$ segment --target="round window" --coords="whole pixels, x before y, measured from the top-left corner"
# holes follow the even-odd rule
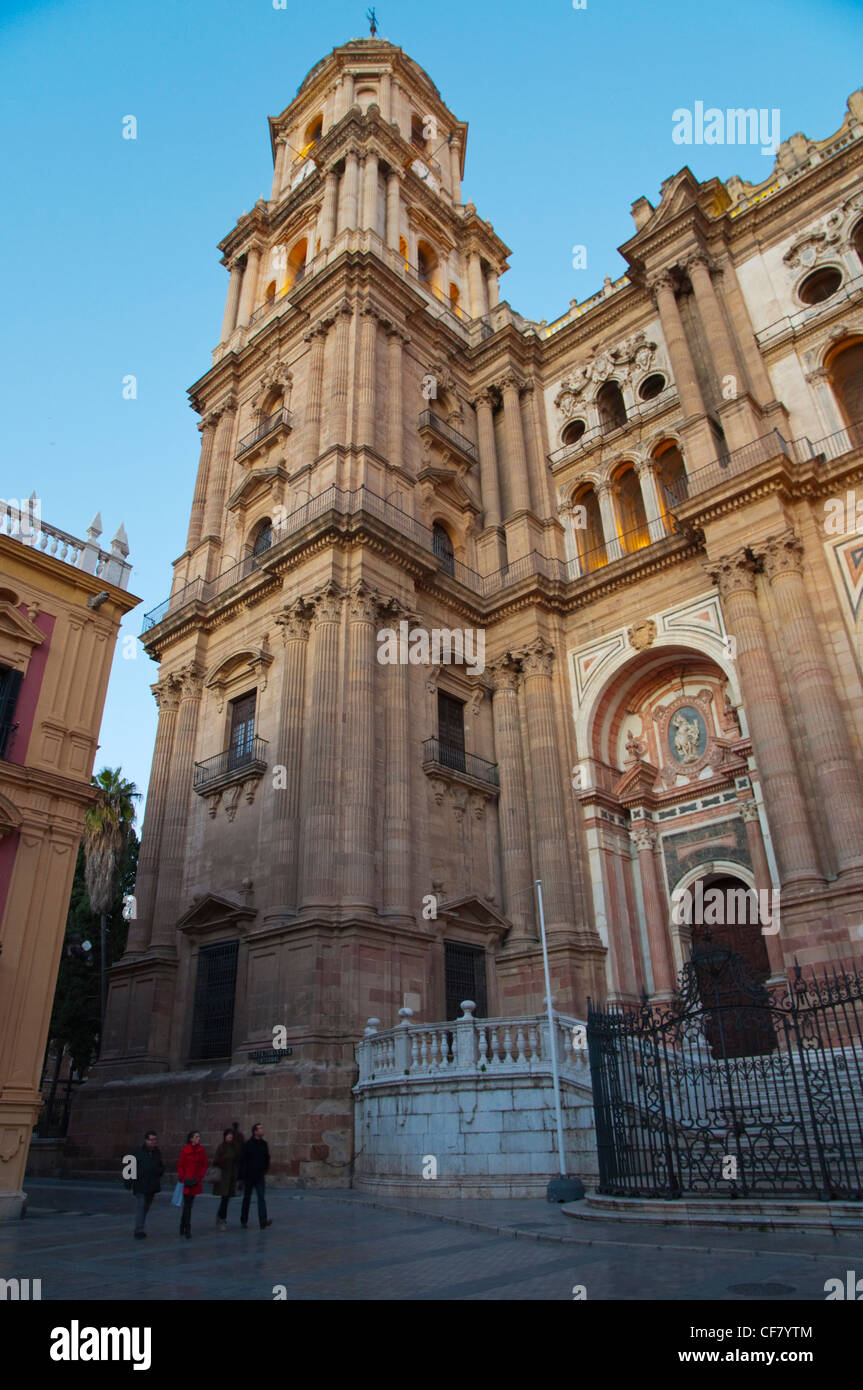
[[[829,267],[815,271],[805,279],[800,286],[798,292],[800,298],[803,303],[809,306],[815,305],[825,301],[834,295],[841,287],[843,279],[841,271],[834,267]]]
[[[664,376],[659,373],[653,373],[646,378],[642,383],[639,389],[640,398],[644,401],[648,401],[653,399],[659,395],[665,388],[666,382]]]

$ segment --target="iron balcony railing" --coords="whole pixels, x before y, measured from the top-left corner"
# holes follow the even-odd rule
[[[430,409],[420,415],[418,422],[418,430],[430,429],[451,444],[466,456],[475,461],[477,457],[476,446],[472,441],[435,415]]]
[[[442,767],[463,773],[495,787],[499,787],[499,774],[498,765],[474,755],[455,745],[442,741],[436,736],[423,741],[424,763],[435,763]]]
[[[235,457],[238,458],[253,448],[266,437],[280,428],[284,427],[291,430],[293,422],[292,412],[283,407],[261,421],[258,426],[239,440]]]
[[[629,408],[626,421],[612,428],[602,424],[595,425],[585,431],[577,440],[561,446],[549,453],[548,460],[553,466],[574,458],[604,440],[642,422],[674,405],[678,399],[677,387],[667,386],[657,395],[646,401],[642,401]]]
[[[263,769],[266,765],[266,757],[267,741],[256,736],[241,749],[232,747],[206,761],[194,763],[193,789],[197,791],[233,773],[255,767]]]

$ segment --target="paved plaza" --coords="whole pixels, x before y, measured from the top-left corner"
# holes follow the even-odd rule
[[[500,1201],[372,1198],[352,1191],[305,1192],[271,1189],[267,1196],[273,1227],[260,1232],[253,1214],[247,1231],[239,1227],[240,1199],[232,1201],[227,1233],[216,1230],[217,1198],[205,1195],[195,1201],[192,1240],[178,1238],[179,1214],[170,1204],[170,1184],[156,1200],[148,1220],[146,1241],[133,1240],[133,1199],[123,1188],[76,1181],[29,1181],[27,1217],[0,1226],[0,1277],[42,1279],[42,1300],[272,1300],[280,1289],[287,1300],[572,1300],[574,1285],[584,1285],[587,1300],[722,1300],[741,1303],[769,1299],[824,1301],[824,1281],[863,1266],[863,1235],[747,1231],[721,1232],[654,1226],[633,1230],[610,1222],[582,1225],[543,1200]]]

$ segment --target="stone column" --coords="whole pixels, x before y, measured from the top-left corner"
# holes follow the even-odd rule
[[[278,201],[286,181],[286,168],[289,164],[289,143],[286,135],[280,134],[275,137],[276,152],[272,190],[272,201]]]
[[[449,148],[449,177],[453,203],[457,207],[461,207],[461,146],[455,138]]]
[[[300,598],[274,620],[281,627],[284,646],[284,661],[279,724],[278,746],[273,753],[273,761],[285,769],[284,786],[274,788],[273,868],[269,916],[295,914],[298,903],[298,878],[302,737],[304,727],[306,668],[311,608]]]
[[[325,250],[332,245],[336,235],[339,186],[339,175],[333,169],[326,173],[324,195],[320,224],[321,228],[321,249]]]
[[[792,530],[768,540],[764,547],[764,568],[775,602],[790,691],[811,756],[819,795],[819,811],[832,842],[839,874],[863,867],[863,785],[853,758],[846,726],[820,634],[819,623],[811,607],[803,574],[803,545]]]
[[[636,462],[635,466],[640,486],[651,542],[661,540],[668,534],[663,517],[663,512],[652,458]]]
[[[391,466],[402,466],[404,462],[403,415],[403,347],[406,340],[403,333],[397,326],[391,324],[387,326],[388,344],[387,438],[388,460]]]
[[[205,511],[203,539],[221,537],[226,485],[232,460],[234,425],[237,407],[237,401],[232,396],[219,410],[219,420],[214,445],[214,458],[212,478],[209,484]]]
[[[703,415],[705,408],[694,365],[676,299],[673,281],[669,272],[665,271],[654,277],[649,286],[658,309],[671,365],[680,401],[686,418]]]
[[[398,254],[399,246],[401,197],[401,175],[395,171],[390,171],[387,177],[386,234],[386,245]]]
[[[416,917],[416,907],[411,900],[412,878],[412,853],[410,807],[411,754],[409,709],[410,705],[410,666],[396,664],[382,667],[382,684],[386,690],[381,699],[385,714],[385,780],[383,868],[383,910],[386,914]],[[405,619],[410,623],[413,616],[392,600],[380,621],[397,630],[399,621]]]
[[[487,301],[489,309],[496,307],[500,301],[499,281],[497,273],[490,271],[486,277]]]
[[[245,326],[248,322],[255,305],[261,252],[257,245],[252,245],[246,254],[246,264],[243,276],[242,289],[238,314],[238,322],[239,326]]]
[[[759,811],[754,797],[740,802],[739,807],[744,824],[756,888],[759,892],[772,893],[773,885],[761,830]],[[766,933],[764,937],[772,975],[776,976],[784,974],[784,956],[778,933]]]
[[[379,235],[378,212],[378,179],[379,163],[377,153],[366,153],[364,164],[363,187],[363,209],[362,226]]]
[[[540,637],[521,654],[524,696],[532,777],[533,801],[531,808],[537,874],[542,880],[546,924],[549,935],[571,933],[576,927],[569,859],[560,764],[560,738],[558,721],[555,714],[552,677],[554,650]]]
[[[222,327],[220,341],[225,342],[231,336],[237,323],[238,309],[243,272],[238,260],[234,260],[230,267],[230,278]]]
[[[624,553],[619,537],[614,498],[614,486],[608,482],[604,482],[597,485],[595,489],[600,509],[605,547],[608,561],[611,562],[622,557]]]
[[[498,813],[505,911],[513,924],[512,940],[522,940],[535,932],[534,907],[535,895],[531,888],[534,878],[531,868],[529,827],[527,813],[528,801],[525,776],[518,695],[519,670],[517,664],[508,655],[493,666],[490,672],[494,687],[492,709],[494,729],[495,754],[499,769],[500,791]]]
[[[326,376],[324,421],[327,428],[324,429],[325,447],[344,446],[347,441],[350,331],[352,311],[348,303],[342,303],[335,312],[333,340],[331,347],[329,368]]]
[[[713,283],[709,258],[699,251],[688,259],[685,267],[691,281],[699,313],[712,354],[715,368],[720,378],[732,376],[739,381],[740,370],[721,307]]]
[[[340,743],[339,656],[341,629],[342,594],[331,581],[312,601],[314,608],[311,684],[311,708],[314,716],[306,723],[300,820],[302,846],[300,898],[303,909],[333,905],[337,896],[336,869],[336,843],[338,827],[338,809],[341,799],[340,770]]]
[[[477,415],[481,491],[486,527],[498,527],[501,521],[501,507],[497,457],[493,419],[493,395],[491,390],[487,388],[478,394],[474,402]]]
[[[175,949],[174,935],[176,922],[188,905],[183,898],[183,877],[189,821],[193,811],[193,777],[198,723],[203,689],[203,679],[195,663],[190,663],[178,673],[179,705],[176,721],[176,729],[170,756],[170,768],[164,815],[160,829],[160,852],[156,900],[150,946]]]
[[[630,838],[637,851],[648,940],[655,993],[666,997],[673,992],[676,984],[672,947],[669,933],[670,909],[660,885],[655,856],[656,832],[646,825],[639,825],[630,831]]]
[[[328,329],[326,324],[322,323],[312,328],[305,336],[305,341],[310,344],[306,404],[306,420],[304,445],[305,463],[312,464],[321,451],[321,432],[323,397],[324,355]]]
[[[342,903],[372,910],[375,903],[375,812],[376,797],[375,758],[376,695],[375,691],[377,610],[377,595],[361,580],[352,589],[349,600],[348,662],[345,697],[347,720],[343,760],[344,844],[344,883]]]
[[[482,318],[488,313],[488,305],[486,299],[486,284],[483,276],[480,255],[476,252],[472,251],[468,253],[468,274],[470,297],[471,318]]]
[[[358,223],[359,166],[357,154],[352,150],[346,155],[339,210],[339,233],[356,228]]]
[[[532,481],[531,490],[535,505],[534,509],[545,520],[555,515],[555,505],[551,477],[547,466],[544,443],[544,433],[540,416],[540,409],[534,382],[527,382],[525,389],[528,428],[527,433],[530,443],[530,452],[532,468]]]
[[[187,551],[193,551],[199,543],[201,539],[209,482],[209,478],[213,447],[219,416],[218,412],[210,412],[197,424],[202,436],[201,451],[186,546]]]
[[[162,849],[162,834],[166,810],[166,800],[172,765],[172,754],[175,736],[181,684],[175,675],[167,675],[151,687],[159,712],[147,799],[146,818],[140,846],[134,894],[136,916],[131,920],[126,950],[130,953],[144,950],[149,946],[153,926],[154,902],[157,891]]]
[[[736,640],[739,677],[757,765],[763,789],[782,890],[798,885],[819,886],[823,883],[781,697],[756,594],[754,567],[747,553],[743,550],[704,565],[719,590],[727,628]]]
[[[381,75],[380,90],[380,108],[381,116],[385,123],[390,124],[392,120],[392,78],[391,73],[386,72]]]
[[[376,401],[375,382],[378,315],[373,306],[367,304],[362,307],[360,314],[361,323],[358,380],[358,445],[375,448],[375,411]]]
[[[520,393],[523,388],[523,382],[513,374],[507,374],[500,384],[504,408],[504,420],[508,467],[511,486],[511,513],[531,510],[530,486],[520,407]]]

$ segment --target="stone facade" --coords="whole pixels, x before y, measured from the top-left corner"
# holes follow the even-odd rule
[[[143,641],[157,664],[159,719],[129,950],[112,974],[106,1046],[73,1116],[69,1162],[87,1168],[117,1154],[147,1119],[178,1143],[188,1123],[212,1126],[259,1119],[280,1135],[275,1172],[287,1181],[350,1181],[352,1049],[370,1016],[451,1019],[454,999],[473,998],[488,1016],[538,1013],[544,996],[534,880],[542,879],[553,993],[561,1010],[584,1018],[587,998],[667,997],[692,946],[692,926],[671,922],[671,893],[700,879],[782,891],[781,931],[754,937],[753,964],[775,978],[790,964],[850,960],[859,954],[863,904],[860,629],[863,536],[825,531],[825,504],[861,483],[863,93],[852,94],[841,130],[823,141],[790,140],[763,186],[696,180],[686,167],[664,183],[658,205],[637,201],[625,275],[551,325],[522,318],[498,294],[510,251],[461,193],[466,134],[424,72],[397,48],[373,38],[341,46],[311,70],[288,108],[271,122],[274,186],[220,243],[230,279],[222,332],[209,369],[190,391],[203,439],[188,534],[169,600],[148,617]],[[382,632],[483,634],[482,662],[379,662]],[[271,1047],[281,1027],[292,1054],[267,1069],[249,1055]]]
[[[139,601],[126,592],[130,571],[125,533],[121,526],[108,553],[98,547],[102,524],[96,517],[83,541],[41,521],[36,497],[19,508],[4,502],[0,514],[0,1220],[21,1215],[25,1201],[23,1185],[31,1132],[39,1116],[42,1066],[74,872],[85,814],[93,799],[91,778],[116,638],[122,618]]]

